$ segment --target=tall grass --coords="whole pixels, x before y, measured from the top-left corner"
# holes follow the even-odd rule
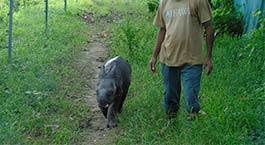
[[[69,2],[68,11],[65,13],[63,9],[63,2],[53,1],[49,1],[49,25],[47,30],[45,30],[44,19],[44,0],[38,4],[19,9],[19,11],[14,13],[14,25],[13,58],[11,63],[7,63],[7,49],[0,49],[0,129],[0,144],[69,144],[78,140],[79,136],[79,123],[83,120],[88,120],[89,111],[87,106],[81,99],[80,91],[82,86],[79,74],[73,67],[73,59],[79,51],[81,46],[86,42],[86,37],[87,25],[76,15],[80,12],[80,8],[85,8],[84,2]],[[4,33],[1,28],[1,34]]]
[[[187,121],[182,99],[181,108],[176,119],[168,120],[162,108],[163,90],[159,63],[157,73],[153,75],[148,71],[148,63],[155,44],[157,29],[152,24],[153,14],[149,14],[147,6],[144,1],[137,0],[133,1],[127,0],[110,1],[104,0],[95,0],[94,4],[89,1],[69,1],[68,10],[65,14],[63,10],[63,1],[50,0],[49,28],[45,32],[44,17],[44,2],[24,8],[20,8],[14,15],[14,26],[13,59],[12,63],[7,63],[7,51],[4,46],[6,38],[1,35],[6,34],[7,24],[7,19],[0,21],[1,38],[0,65],[0,144],[69,144],[78,142],[80,128],[78,123],[88,120],[89,112],[88,107],[80,100],[82,80],[79,79],[79,73],[73,69],[73,59],[86,40],[87,27],[77,16],[81,11],[88,10],[94,11],[97,16],[113,15],[121,14],[124,19],[107,28],[112,31],[112,36],[108,42],[112,55],[120,55],[127,59],[132,66],[132,83],[128,97],[125,102],[123,113],[119,117],[122,132],[114,144],[228,144],[265,144],[265,113],[265,68],[264,27],[254,32],[252,36],[244,36],[240,38],[235,38],[228,36],[219,36],[216,40],[213,57],[214,61],[214,70],[209,78],[203,75],[202,81],[201,98],[202,109],[208,114],[199,117],[193,122]],[[0,5],[0,12],[4,11],[3,5]]]
[[[112,50],[112,55],[120,55],[128,59],[132,66],[133,73],[132,83],[129,94],[124,106],[124,110],[120,117],[121,127],[123,131],[117,139],[116,144],[200,144],[264,144],[265,136],[265,113],[265,95],[265,46],[262,40],[264,37],[264,29],[257,30],[259,35],[247,35],[240,38],[225,36],[219,36],[216,40],[213,57],[214,65],[214,70],[211,76],[207,78],[203,73],[202,84],[202,88],[200,93],[202,108],[208,115],[200,116],[193,122],[187,121],[182,100],[181,104],[182,106],[176,119],[168,120],[162,108],[163,92],[160,68],[157,73],[153,75],[148,71],[148,63],[152,53],[155,43],[157,29],[152,24],[152,15],[143,10],[138,9],[141,13],[125,19],[114,26],[113,37],[109,43]]]

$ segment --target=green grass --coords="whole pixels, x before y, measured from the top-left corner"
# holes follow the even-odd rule
[[[79,51],[81,46],[85,45],[88,29],[87,25],[76,15],[80,12],[80,8],[84,8],[88,2],[69,2],[68,11],[65,13],[63,9],[63,2],[53,1],[49,1],[49,23],[48,30],[45,32],[44,17],[44,2],[40,2],[38,5],[22,8],[17,12],[14,13],[13,54],[12,62],[7,62],[7,49],[0,49],[0,112],[0,140],[1,144],[69,144],[75,142],[79,139],[79,125],[80,121],[88,119],[89,112],[88,107],[81,99],[80,93],[82,86],[79,74],[73,67],[73,59]]]
[[[201,98],[202,109],[208,114],[199,117],[193,122],[187,121],[182,99],[181,108],[176,119],[168,120],[162,108],[163,93],[162,80],[159,63],[157,73],[153,75],[148,71],[148,63],[152,53],[155,42],[157,30],[152,24],[153,14],[148,13],[147,7],[143,1],[137,0],[126,3],[120,0],[114,2],[106,0],[93,2],[89,1],[69,1],[68,12],[63,12],[63,1],[51,0],[50,4],[49,29],[45,33],[43,1],[36,5],[25,8],[21,8],[14,15],[14,39],[13,60],[9,64],[7,60],[7,49],[3,49],[6,39],[1,39],[0,62],[0,144],[66,144],[77,143],[80,136],[80,130],[79,125],[80,121],[89,120],[89,113],[88,106],[80,101],[80,94],[82,82],[80,75],[73,67],[73,61],[81,46],[85,45],[88,26],[77,17],[85,11],[94,12],[97,18],[112,16],[125,18],[107,26],[108,30],[112,31],[112,36],[107,42],[113,56],[120,55],[129,60],[132,66],[132,82],[128,96],[125,102],[123,113],[119,116],[121,132],[120,136],[115,136],[116,140],[113,144],[141,144],[145,145],[162,144],[194,144],[198,145],[213,144],[265,144],[265,113],[265,69],[264,26],[254,32],[252,36],[244,36],[240,38],[233,38],[229,36],[219,36],[216,40],[214,51],[214,70],[209,78],[203,75],[202,81]],[[6,18],[0,22],[1,34],[6,34],[7,24]]]
[[[194,144],[198,145],[211,144],[264,144],[265,136],[264,111],[265,95],[265,51],[263,37],[264,39],[264,27],[259,30],[252,35],[253,38],[246,36],[239,38],[233,38],[229,36],[218,36],[215,44],[213,57],[214,65],[214,70],[211,76],[207,77],[203,73],[202,84],[202,88],[200,93],[202,108],[208,115],[200,116],[193,122],[187,121],[182,96],[181,108],[177,118],[172,120],[167,119],[162,107],[163,94],[162,79],[160,70],[153,76],[148,69],[148,63],[152,53],[155,44],[157,28],[152,25],[152,15],[143,10],[139,9],[140,14],[135,13],[134,17],[130,17],[113,26],[114,31],[112,39],[109,43],[112,51],[112,55],[120,55],[129,60],[132,66],[133,73],[132,83],[129,94],[124,106],[124,111],[119,117],[123,131],[117,140],[115,144],[170,144]]]

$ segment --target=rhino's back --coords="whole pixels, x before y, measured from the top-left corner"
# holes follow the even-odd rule
[[[104,64],[105,73],[110,76],[114,76],[113,77],[121,79],[121,80],[118,81],[124,81],[130,83],[131,77],[131,67],[129,63],[124,59],[120,56],[116,56],[118,57],[115,57],[111,59]]]

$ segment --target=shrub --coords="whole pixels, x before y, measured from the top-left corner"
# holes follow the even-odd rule
[[[233,36],[238,36],[242,35],[244,26],[243,22],[243,18],[242,13],[236,10],[234,6],[233,0],[209,0],[212,6],[213,10],[214,18],[213,22],[215,26],[216,30],[216,31],[218,34],[222,34],[227,33]],[[159,0],[147,0],[147,2],[148,8],[150,12],[155,12],[157,9],[159,5]]]
[[[80,123],[89,116],[88,106],[80,101],[74,101],[81,96],[81,81],[79,72],[74,69],[74,64],[73,57],[79,52],[79,48],[85,44],[87,38],[85,32],[87,28],[86,24],[79,19],[76,14],[81,6],[71,6],[71,13],[62,14],[63,9],[55,8],[62,6],[53,2],[50,3],[55,7],[50,7],[53,13],[49,18],[49,29],[44,32],[43,15],[43,5],[30,6],[26,9],[22,8],[14,14],[13,45],[13,53],[12,62],[8,62],[6,57],[7,55],[5,50],[0,50],[0,130],[0,144],[71,144],[71,142],[75,142],[79,139]],[[6,33],[8,21],[7,12],[8,14],[8,7],[4,0],[0,0],[0,16],[4,18],[0,25],[0,37],[4,39],[3,45],[7,45],[7,39],[1,36]],[[2,12],[5,7],[7,11]]]
[[[148,10],[151,12],[155,12],[157,9],[159,5],[159,0],[147,0]]]
[[[8,18],[8,7],[6,7],[6,4],[1,2],[1,0],[0,1],[0,49],[2,49],[6,48],[7,44],[6,39],[7,41],[7,29],[8,27],[7,28],[8,24],[7,26]]]
[[[13,5],[14,3],[14,11],[17,12],[19,11],[21,7],[24,7],[36,5],[40,3],[40,1],[38,0],[14,0]],[[9,6],[10,2],[9,0],[0,0],[0,2]]]
[[[214,21],[213,19],[214,26],[215,24],[216,31],[218,34],[222,34],[227,33],[233,36],[237,36],[242,35],[244,26],[243,22],[243,18],[242,13],[236,10],[234,6],[233,0],[211,0],[211,2],[213,9]]]
[[[114,29],[111,44],[112,53],[115,55],[121,55],[128,59],[132,67],[133,72],[132,77],[133,82],[130,88],[129,96],[124,109],[126,115],[122,114],[119,116],[123,122],[121,127],[124,131],[115,144],[228,144],[264,144],[265,138],[265,131],[264,124],[265,118],[264,112],[265,108],[264,96],[265,86],[264,82],[265,74],[265,68],[264,21],[260,23],[260,27],[254,31],[250,36],[245,35],[240,38],[236,37],[232,37],[226,34],[217,37],[213,54],[213,58],[214,70],[210,77],[203,75],[202,79],[201,102],[203,109],[208,115],[199,117],[198,119],[190,124],[186,121],[186,113],[181,109],[176,120],[168,121],[165,119],[165,115],[160,105],[163,97],[162,77],[158,63],[158,75],[151,75],[148,71],[148,63],[156,40],[155,36],[157,29],[152,25],[150,21],[145,21],[139,17],[122,21]],[[134,55],[130,54],[130,45],[133,49]]]

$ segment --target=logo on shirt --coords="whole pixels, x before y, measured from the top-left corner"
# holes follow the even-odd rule
[[[167,10],[165,14],[165,17],[169,19],[172,18],[176,17],[187,16],[191,14],[190,9],[191,8],[179,8],[177,9]]]

